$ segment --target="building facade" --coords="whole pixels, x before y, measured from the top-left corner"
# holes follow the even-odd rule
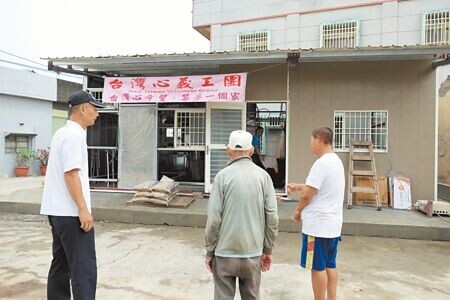
[[[50,146],[52,134],[52,113],[53,103],[56,102],[56,79],[26,70],[20,70],[1,67],[0,70],[0,176],[15,176],[14,169],[17,164],[15,160],[15,154],[17,150],[27,148],[34,150],[41,148],[46,148]],[[30,168],[30,175],[39,175],[39,165],[37,161],[30,160],[29,164]]]
[[[269,51],[275,49],[355,49],[369,47],[411,46],[415,45],[434,46],[450,46],[450,2],[443,0],[384,0],[380,1],[360,0],[326,1],[278,1],[274,0],[252,1],[239,1],[193,0],[193,27],[210,40],[212,51]],[[353,130],[363,130],[371,120],[370,112],[361,109],[365,105],[354,105],[354,111],[346,112],[335,110],[333,127],[339,136],[343,118],[353,117],[364,115],[363,126],[359,126]],[[439,181],[448,184],[447,179],[443,179],[450,170],[442,156],[447,143],[445,136],[446,128],[446,120],[441,117],[439,121]],[[449,65],[438,68],[438,87],[450,73]],[[441,100],[436,107],[440,116],[446,116],[448,111],[445,101]],[[391,119],[392,110],[377,110],[376,104],[372,113]],[[386,149],[386,155],[390,165],[389,170],[402,173],[409,173],[392,166],[392,162]],[[335,150],[343,152],[342,141],[339,137],[335,142]],[[386,148],[389,141],[389,134],[380,137]],[[350,101],[357,101],[358,95],[349,95]]]
[[[73,92],[82,88],[81,84],[41,74],[31,70],[0,67],[0,176],[15,176],[14,170],[16,165],[15,154],[18,150],[27,148],[32,150],[45,149],[50,146],[52,136],[55,131],[66,123],[68,115],[67,99]],[[33,176],[40,175],[38,160],[31,160],[27,163],[30,167],[29,175]]]
[[[207,192],[215,174],[226,164],[225,146],[227,136],[231,130],[240,128],[252,131],[255,121],[259,124],[266,122],[262,115],[255,119],[255,104],[285,104],[284,126],[285,132],[285,180],[292,182],[303,182],[314,159],[309,149],[309,135],[316,126],[329,126],[336,131],[335,148],[346,166],[348,161],[348,147],[350,139],[372,139],[375,143],[378,175],[405,175],[413,179],[413,199],[430,199],[436,196],[437,172],[437,110],[438,98],[436,92],[437,79],[436,54],[448,51],[447,47],[427,47],[382,48],[351,50],[297,50],[301,58],[297,63],[290,59],[293,53],[289,51],[272,51],[261,53],[231,52],[227,53],[164,55],[144,55],[140,57],[66,58],[55,59],[51,62],[61,68],[68,65],[79,70],[85,70],[93,77],[110,72],[125,77],[147,78],[150,82],[154,77],[167,76],[181,77],[192,75],[247,73],[245,103],[225,103],[218,98],[215,103],[144,103],[137,101],[117,104],[112,109],[102,112],[109,127],[100,126],[88,135],[88,144],[105,153],[94,161],[106,161],[103,167],[99,166],[96,178],[102,179],[107,174],[114,174],[119,187],[128,188],[144,180],[159,180],[161,175],[175,176],[179,181],[194,181],[205,186]],[[187,120],[190,124],[201,122],[202,143],[189,147],[182,144],[179,148],[174,140],[184,141],[188,136],[184,130]],[[269,139],[280,133],[269,123],[266,131],[270,133]],[[99,143],[107,132],[112,135],[100,145],[91,143]],[[107,118],[117,118],[118,122],[107,122]]]
[[[64,58],[51,59],[50,65],[58,72],[84,72],[86,79],[84,85],[99,99],[103,99],[104,76],[147,78],[159,77],[247,73],[247,83],[244,103],[221,103],[220,94],[210,103],[143,103],[139,101],[126,101],[101,112],[100,122],[87,133],[91,159],[99,164],[91,171],[91,180],[129,189],[143,180],[159,180],[162,175],[168,175],[180,181],[203,185],[207,192],[215,175],[226,163],[225,146],[230,130],[245,129],[253,133],[256,126],[264,126],[264,151],[267,167],[277,174],[280,188],[286,182],[303,182],[314,159],[309,150],[309,136],[316,126],[328,126],[335,131],[334,148],[347,166],[349,143],[352,139],[372,140],[375,147],[378,175],[392,176],[401,175],[411,177],[413,184],[412,195],[414,200],[435,198],[437,194],[438,134],[438,89],[441,67],[449,63],[449,1],[358,1],[354,0],[332,1],[256,1],[193,0],[193,27],[210,40],[212,53],[193,53],[189,54]],[[200,143],[192,145],[182,144],[193,135],[187,129],[192,123],[201,134]]]
[[[268,0],[193,0],[193,27],[211,41],[211,51],[228,51],[232,50],[255,51],[286,49],[344,48],[417,45],[450,45],[450,3],[445,0],[345,0],[335,1],[331,0],[319,1],[314,0],[292,1]]]

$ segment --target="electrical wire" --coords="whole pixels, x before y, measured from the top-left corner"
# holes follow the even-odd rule
[[[20,63],[7,60],[0,59],[0,62],[2,62],[23,67],[36,69],[37,70],[49,72],[49,70],[38,67],[28,65]]]
[[[448,221],[438,213],[436,213],[438,216],[439,217],[445,222],[448,223],[450,223],[450,221]]]
[[[47,69],[45,69],[38,67],[25,64],[20,63],[7,60],[1,59],[0,58],[0,62],[18,66],[26,68],[30,68],[34,70],[38,70],[40,71],[54,73],[54,72]],[[68,74],[64,74],[64,76],[80,79],[82,77],[76,75]]]
[[[42,63],[31,60],[14,54],[8,52],[0,49],[0,53],[1,52],[14,57],[36,64],[46,67],[48,66]]]
[[[0,53],[1,52],[19,59],[30,62],[34,64],[46,67],[46,69],[41,68],[29,65],[11,61],[2,59],[0,59],[0,62],[2,62],[27,68],[30,68],[46,72],[54,72],[47,69],[47,65],[42,63],[31,60],[24,57],[20,56],[14,54],[0,49]],[[75,75],[71,74],[64,74],[64,76],[80,79],[80,76]]]
[[[277,63],[279,64],[275,64],[261,68],[253,70],[247,72],[248,74],[261,71],[267,69],[282,65],[287,64],[285,63]]]

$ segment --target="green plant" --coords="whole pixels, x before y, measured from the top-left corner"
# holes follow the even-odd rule
[[[35,157],[35,151],[31,150],[33,149],[26,148],[25,149],[21,149],[17,150],[16,155],[16,160],[18,164],[19,167],[23,167],[27,166],[27,162],[31,159]]]

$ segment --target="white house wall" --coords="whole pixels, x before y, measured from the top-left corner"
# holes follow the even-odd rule
[[[324,23],[352,20],[360,20],[359,46],[370,46],[411,45],[422,44],[422,19],[424,13],[442,10],[450,8],[449,0],[423,0],[385,1],[353,0],[333,1],[285,1],[263,0],[241,1],[231,0],[223,1],[194,0],[193,17],[193,27],[211,26],[211,51],[237,50],[237,36],[241,33],[270,30],[270,49],[320,48],[320,26]],[[342,9],[332,9],[339,6],[341,7],[354,5],[355,6]]]
[[[53,102],[56,101],[56,78],[51,78],[27,71],[4,68],[0,68],[0,176],[14,176],[14,168],[16,164],[14,156],[10,154],[5,154],[5,138],[9,133],[28,134],[36,134],[32,147],[36,149],[50,146],[52,134],[52,110]],[[30,175],[38,175],[38,161],[32,161]]]
[[[0,67],[0,94],[5,94],[38,99],[46,101],[56,101],[57,97],[57,79],[37,74],[27,70],[19,70]]]

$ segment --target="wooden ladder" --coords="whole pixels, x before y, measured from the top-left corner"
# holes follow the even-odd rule
[[[348,172],[349,170],[348,183],[348,190],[347,207],[348,209],[352,208],[352,204],[353,193],[366,193],[375,195],[377,211],[381,211],[381,205],[378,188],[377,175],[374,155],[373,150],[373,146],[371,141],[351,141],[350,145],[349,158],[349,165]],[[354,185],[354,176],[371,177],[373,183],[373,187],[363,187]],[[355,170],[355,162],[360,162],[360,164],[370,164],[370,170]],[[368,151],[362,152],[355,152],[355,145],[356,149],[366,150]]]

